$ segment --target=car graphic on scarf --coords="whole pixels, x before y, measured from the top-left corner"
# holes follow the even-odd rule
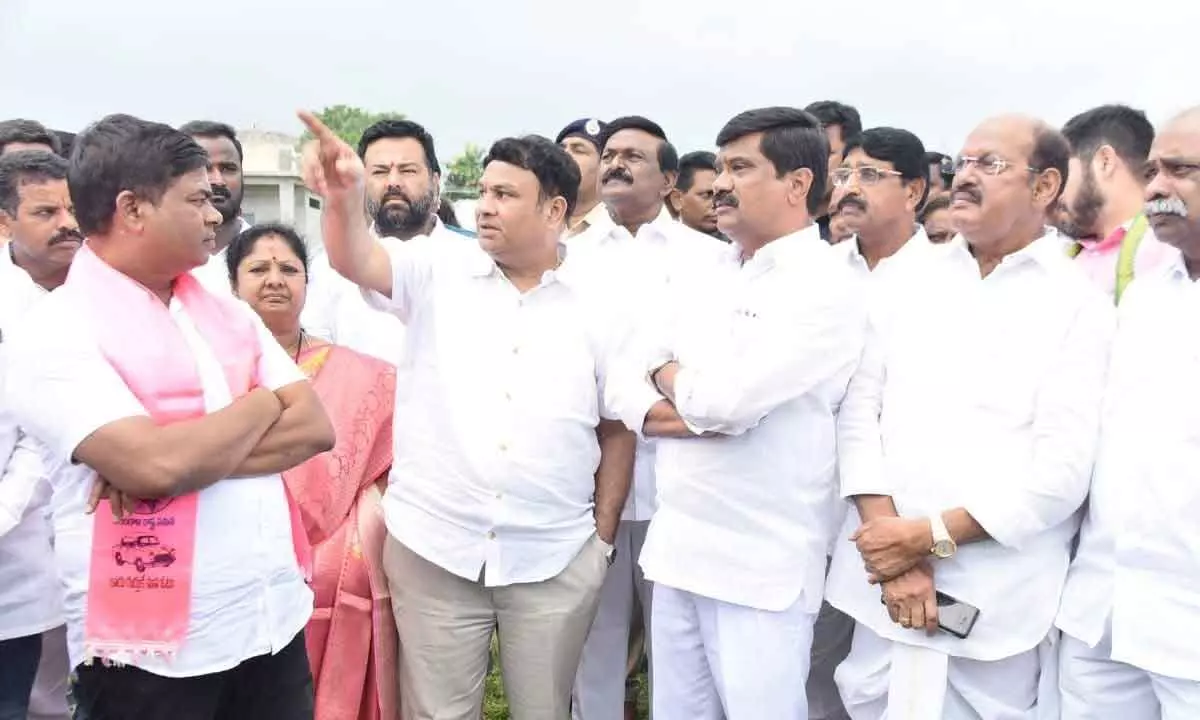
[[[114,546],[114,560],[118,566],[133,564],[138,572],[144,572],[148,567],[163,566],[169,566],[175,562],[175,549],[163,546],[156,535],[124,536],[120,542]]]

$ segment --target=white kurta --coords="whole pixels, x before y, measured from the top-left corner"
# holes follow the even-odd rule
[[[828,600],[892,646],[928,649],[943,657],[989,662],[1003,660],[1038,649],[1052,629],[1081,505],[1086,495],[1096,447],[1100,405],[1113,326],[1113,309],[1063,255],[1056,237],[1050,233],[1003,260],[985,279],[960,236],[923,269],[923,277],[873,319],[863,361],[850,386],[838,423],[839,460],[843,495],[891,495],[901,516],[918,518],[965,507],[993,539],[961,546],[954,558],[935,563],[937,589],[981,609],[980,619],[968,639],[904,629],[890,621],[878,587],[868,585],[860,556],[851,542],[839,543],[833,557]],[[848,539],[859,524],[857,512],[851,510],[841,534]],[[946,683],[945,667],[927,681]],[[925,695],[942,697],[936,686]]]
[[[1175,695],[1200,696],[1200,616],[1200,372],[1200,333],[1195,331],[1195,319],[1200,311],[1200,290],[1178,259],[1131,284],[1122,301],[1104,409],[1100,451],[1078,550],[1069,575],[1057,621],[1058,626],[1081,645],[1064,657],[1064,664],[1079,662],[1081,667],[1063,668],[1079,683],[1127,672],[1125,687],[1163,683],[1192,686],[1190,691],[1160,693],[1157,687],[1143,695],[1150,705],[1128,717],[1157,713],[1160,699],[1165,707]],[[1131,707],[1114,699],[1106,688],[1095,687],[1091,702],[1093,717],[1116,717],[1116,710]]]
[[[693,697],[721,698],[732,720],[748,717],[792,717],[805,708],[804,681],[808,667],[812,625],[822,597],[828,544],[835,527],[834,414],[860,356],[867,309],[862,287],[812,227],[772,242],[740,266],[732,245],[727,273],[667,336],[656,358],[649,359],[642,373],[674,356],[682,366],[675,379],[676,409],[694,431],[718,433],[712,438],[659,439],[656,470],[659,504],[640,560],[648,578],[657,584],[653,626],[656,718],[707,717],[713,706],[696,707]],[[759,698],[757,708],[731,699]],[[659,609],[658,594],[672,598]]]

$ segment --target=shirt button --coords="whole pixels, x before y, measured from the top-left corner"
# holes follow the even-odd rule
[[[495,540],[496,535],[494,531],[489,531],[487,535],[487,539],[491,540]]]
[[[515,355],[519,353],[519,346],[514,346],[512,349],[512,353]]]
[[[499,446],[499,450],[502,452],[506,452],[508,448],[507,444],[501,443]]]
[[[506,392],[505,391],[504,396],[507,401],[511,401],[512,400],[512,396],[510,392]]]
[[[502,499],[503,495],[501,492],[497,492],[496,494],[495,492],[495,497],[497,500]]]

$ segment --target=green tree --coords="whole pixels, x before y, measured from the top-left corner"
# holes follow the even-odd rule
[[[388,119],[402,119],[406,116],[400,113],[390,112],[373,113],[358,107],[343,105],[328,106],[315,114],[323,122],[336,134],[355,148],[363,132],[371,125],[381,120]],[[312,139],[311,133],[306,129],[300,140],[301,145]]]
[[[485,149],[469,142],[462,152],[450,161],[446,169],[445,184],[445,194],[449,200],[454,200],[478,197],[478,186],[483,173],[483,160],[485,156]]]

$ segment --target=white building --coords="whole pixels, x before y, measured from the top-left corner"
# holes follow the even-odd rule
[[[321,199],[312,194],[304,185],[300,173],[300,155],[297,149],[298,138],[282,133],[252,129],[237,131],[243,147],[244,196],[243,201],[243,217],[251,224],[279,222],[293,226],[306,240],[313,255],[323,249],[320,218]]]

